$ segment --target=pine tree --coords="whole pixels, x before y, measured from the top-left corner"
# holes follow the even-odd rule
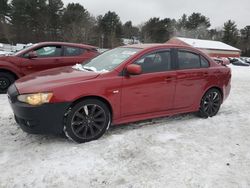
[[[56,41],[61,40],[62,34],[62,22],[63,8],[64,4],[63,4],[62,0],[48,0],[47,11],[47,16],[46,14],[47,20],[46,19],[47,25],[47,35],[48,40],[51,40]]]
[[[237,44],[238,40],[238,34],[239,36],[237,26],[234,21],[230,20],[228,20],[224,25],[223,32],[224,32],[222,40],[226,43],[230,45],[235,46]]]
[[[107,48],[113,48],[120,45],[121,43],[120,39],[122,34],[122,24],[119,17],[115,12],[110,12],[109,10],[103,17],[99,17],[98,22],[98,26],[100,30],[104,37],[104,47]]]
[[[89,35],[93,26],[92,19],[89,13],[83,6],[78,3],[71,3],[67,5],[66,9],[65,9],[62,17],[63,31],[63,40],[73,42],[82,42],[87,43],[88,41]]]
[[[0,41],[5,42],[9,42],[10,40],[11,35],[9,29],[10,29],[9,20],[10,20],[9,15],[11,9],[8,3],[8,0],[0,0]]]

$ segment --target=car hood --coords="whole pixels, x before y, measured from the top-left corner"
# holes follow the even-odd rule
[[[19,61],[19,59],[18,61],[19,57],[11,55],[0,55],[0,62],[14,63],[14,64]]]
[[[6,55],[2,54],[1,56],[0,54],[0,61],[5,61],[13,58],[13,56]]]
[[[67,85],[74,84],[88,80],[96,78],[100,73],[93,72],[89,71],[82,71],[76,70],[71,67],[64,67],[62,68],[57,68],[44,71],[28,75],[18,80],[17,80],[15,84],[20,94],[25,93],[41,92],[54,90],[53,89],[53,88],[58,87],[63,87]]]

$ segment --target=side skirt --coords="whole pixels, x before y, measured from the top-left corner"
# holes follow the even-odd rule
[[[136,115],[124,117],[119,119],[113,120],[112,125],[118,125],[128,123],[144,120],[152,119],[157,118],[169,116],[180,114],[187,113],[196,112],[200,109],[194,108],[186,108],[184,109],[179,109],[157,112],[153,113],[149,113]]]

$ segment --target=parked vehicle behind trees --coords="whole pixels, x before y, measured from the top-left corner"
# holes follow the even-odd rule
[[[47,69],[59,67],[72,65],[83,62],[90,59],[99,54],[97,51],[96,47],[91,46],[82,44],[67,43],[57,42],[44,42],[38,43],[33,45],[18,52],[12,55],[0,57],[0,93],[5,93],[10,85],[17,79],[24,76],[29,74]]]

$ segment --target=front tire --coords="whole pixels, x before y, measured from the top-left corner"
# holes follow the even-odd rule
[[[199,116],[205,118],[211,117],[215,116],[218,112],[220,108],[222,101],[222,97],[220,91],[217,89],[209,89],[202,98],[200,105],[200,109],[198,113]]]
[[[9,87],[13,82],[14,84],[15,78],[12,74],[5,72],[0,72],[0,94],[8,93],[7,92],[7,91]]]
[[[111,118],[110,111],[106,105],[106,104],[99,100],[93,99],[86,99],[81,102],[77,103],[71,110],[67,116],[64,128],[64,131],[67,137],[72,140],[78,143],[82,143],[87,142],[98,139],[99,138],[104,134],[109,127],[111,122]]]

